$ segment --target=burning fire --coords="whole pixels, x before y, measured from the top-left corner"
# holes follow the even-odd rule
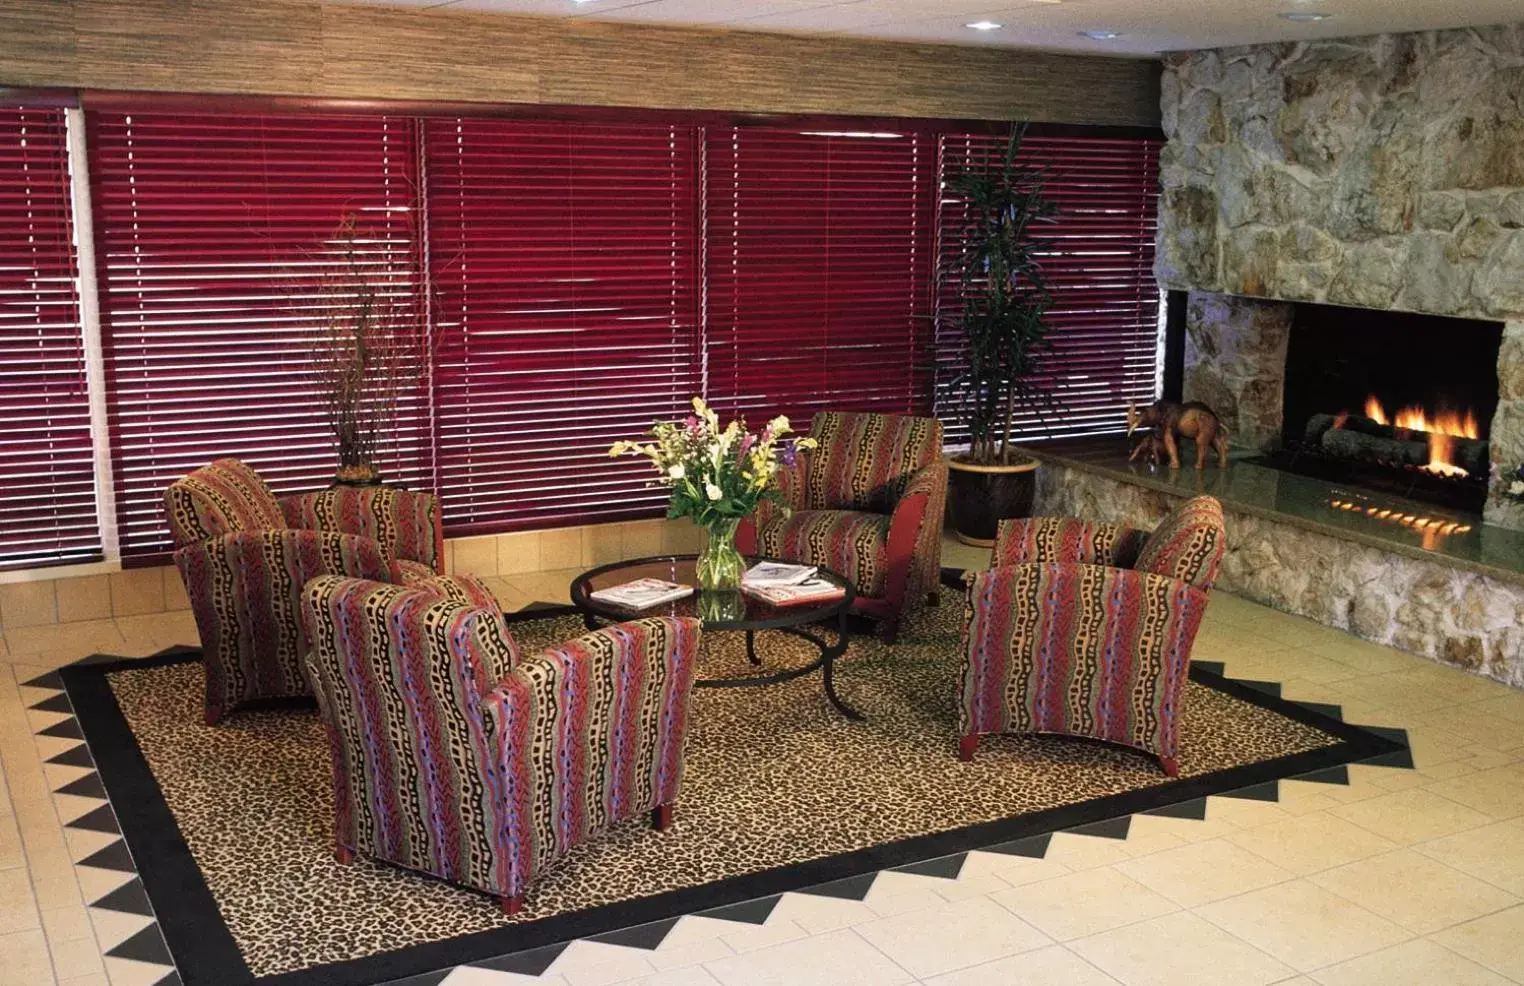
[[[1442,408],[1431,418],[1421,406],[1414,405],[1403,408],[1396,413],[1395,420],[1389,419],[1379,399],[1373,395],[1367,398],[1364,409],[1365,416],[1380,425],[1390,425],[1399,431],[1418,432],[1427,434],[1430,460],[1424,469],[1437,475],[1452,477],[1466,477],[1468,472],[1454,463],[1455,438],[1480,439],[1480,431],[1474,412],[1468,409],[1464,413]]]

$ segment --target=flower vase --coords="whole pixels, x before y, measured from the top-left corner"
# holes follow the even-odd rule
[[[740,520],[736,518],[717,521],[708,526],[708,539],[705,549],[699,554],[696,565],[696,578],[700,589],[705,591],[738,589],[740,585],[745,563],[735,544],[735,536]]]

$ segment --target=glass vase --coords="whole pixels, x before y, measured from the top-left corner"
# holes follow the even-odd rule
[[[696,565],[696,578],[700,589],[705,591],[738,589],[746,562],[735,547],[735,535],[740,522],[737,518],[718,521],[708,526],[708,539],[705,549],[699,554]]]

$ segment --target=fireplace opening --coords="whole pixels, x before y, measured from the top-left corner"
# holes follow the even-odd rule
[[[1280,447],[1268,454],[1276,466],[1319,478],[1480,514],[1486,495],[1489,470],[1487,432],[1498,401],[1497,362],[1503,323],[1300,303],[1295,308],[1288,344]]]

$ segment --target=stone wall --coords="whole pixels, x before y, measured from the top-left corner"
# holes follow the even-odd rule
[[[1215,409],[1227,425],[1234,445],[1263,448],[1281,435],[1287,350],[1294,307],[1289,304],[1192,291],[1188,299],[1184,361],[1183,396],[1186,401],[1200,401]]]
[[[1524,23],[1495,27],[1200,51],[1167,55],[1162,85],[1162,118],[1168,142],[1161,156],[1162,203],[1157,271],[1164,286],[1268,299],[1304,301],[1511,321],[1499,366],[1503,394],[1491,429],[1494,462],[1510,469],[1524,460]],[[1524,527],[1520,511],[1495,496],[1487,520]]]
[[[1524,686],[1524,587],[1455,567],[1382,550],[1227,508],[1228,546],[1218,584],[1224,590],[1382,644],[1479,673],[1514,686]],[[1036,514],[1084,517],[1151,529],[1181,498],[1048,461],[1039,472]]]

